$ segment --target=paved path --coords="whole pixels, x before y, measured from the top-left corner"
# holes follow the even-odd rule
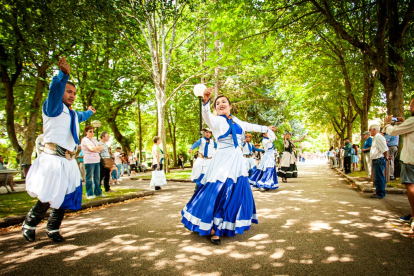
[[[192,183],[171,183],[154,197],[74,216],[63,220],[62,233],[68,240],[63,244],[54,244],[46,238],[44,222],[38,228],[38,242],[30,244],[24,241],[18,230],[0,236],[0,274],[21,275],[413,275],[414,267],[413,257],[414,239],[405,237],[409,229],[395,219],[409,210],[405,195],[391,195],[385,200],[374,200],[352,188],[323,163],[308,163],[299,167],[299,178],[281,184],[277,191],[264,192],[254,191],[260,224],[254,226],[243,235],[232,238],[223,237],[221,246],[213,246],[205,238],[186,230],[180,222],[180,211],[191,196],[193,188]],[[135,181],[133,185],[147,189],[148,182]],[[400,205],[398,210],[392,205]]]

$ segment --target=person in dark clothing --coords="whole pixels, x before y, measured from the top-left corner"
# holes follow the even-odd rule
[[[352,149],[352,145],[349,138],[345,138],[345,146],[341,148],[344,149],[344,166],[345,174],[347,174],[351,173],[351,163]]]

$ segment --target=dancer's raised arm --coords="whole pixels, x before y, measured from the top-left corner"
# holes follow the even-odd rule
[[[212,115],[211,112],[209,102],[210,104],[210,100],[212,93],[213,88],[207,88],[204,92],[203,100],[202,115],[203,118],[207,125],[212,129],[213,133],[216,133],[221,120],[225,120],[224,119],[217,116]]]

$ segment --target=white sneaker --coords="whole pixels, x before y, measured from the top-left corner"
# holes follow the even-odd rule
[[[93,195],[92,196],[88,196],[85,198],[89,199],[87,200],[94,199],[97,197]]]
[[[96,196],[98,197],[107,197],[109,195],[102,194],[100,195]]]
[[[118,182],[123,181],[120,177],[118,180]]]
[[[411,217],[410,220],[410,226],[413,231],[414,231],[414,217]]]

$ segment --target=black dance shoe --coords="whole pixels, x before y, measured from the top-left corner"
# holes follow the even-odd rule
[[[22,232],[23,236],[26,240],[30,242],[34,242],[35,240],[35,230],[24,228],[22,228]]]
[[[210,241],[215,245],[220,245],[221,243],[220,237],[219,239],[216,239],[210,238]]]
[[[65,240],[66,239],[62,236],[61,236],[59,232],[55,232],[51,233],[47,232],[47,236],[53,241],[58,243],[60,242],[64,242]]]

